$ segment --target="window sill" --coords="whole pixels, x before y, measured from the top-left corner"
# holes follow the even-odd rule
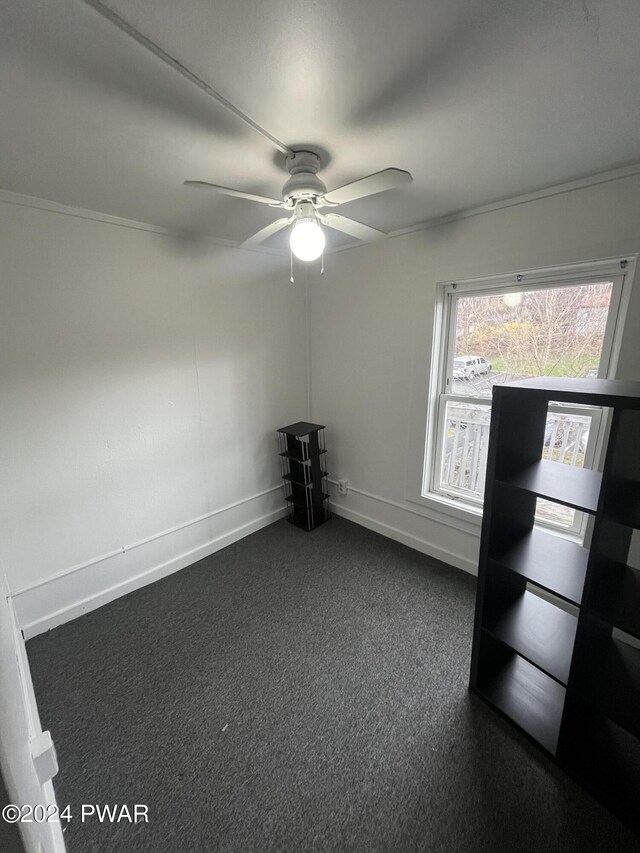
[[[432,493],[418,497],[408,497],[407,501],[414,504],[419,505],[428,510],[427,515],[437,521],[439,515],[445,516],[450,524],[452,519],[461,522],[460,529],[470,534],[479,536],[483,512],[482,507],[467,503],[462,499],[449,498],[441,494]],[[547,524],[536,518],[535,525],[550,534],[582,546],[584,545],[584,536],[572,530],[566,530],[551,524]]]
[[[482,519],[482,507],[470,504],[461,499],[449,498],[439,494],[431,493],[426,495],[407,497],[407,501],[420,506],[427,510],[427,515],[436,521],[443,520],[450,524],[452,519],[459,523],[459,529],[473,535],[479,536]]]

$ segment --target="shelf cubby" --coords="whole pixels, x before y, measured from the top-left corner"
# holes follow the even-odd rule
[[[291,460],[297,463],[307,465],[311,464],[313,458],[309,457],[303,457],[299,455],[297,451],[285,451],[280,453],[280,456],[286,459]],[[326,449],[318,449],[318,456],[326,453]]]
[[[482,636],[482,653],[484,660],[483,674],[478,684],[477,691],[502,714],[513,722],[530,737],[552,754],[556,752],[565,695],[565,688],[515,652],[510,651],[487,636]]]
[[[604,715],[636,738],[640,738],[640,650],[618,639],[609,638],[597,646],[592,646],[586,664],[576,672],[574,687]]]
[[[485,630],[498,640],[514,650],[527,660],[561,683],[566,685],[568,679],[577,625],[577,617],[544,600],[532,592],[526,591],[498,617],[486,621]]]
[[[311,478],[310,466],[304,466],[302,470],[310,472],[307,475],[297,472],[288,472],[282,475],[283,480],[308,487],[313,487],[314,484]],[[321,470],[321,477],[325,479],[328,475],[328,471]],[[303,479],[306,475],[307,479]]]
[[[607,573],[599,575],[592,583],[589,599],[585,604],[591,612],[627,633],[640,639],[640,570],[628,565],[618,564],[612,564],[607,567]]]
[[[292,503],[297,506],[305,507],[309,506],[309,500],[299,498],[295,495],[286,495],[285,497],[286,501]],[[322,500],[328,500],[330,496],[328,493],[321,493]]]
[[[601,380],[544,378],[494,386],[480,553],[470,688],[554,757],[557,762],[634,829],[640,832],[640,572],[631,565],[630,548],[633,532],[640,527],[640,383]],[[543,459],[546,413],[551,402],[608,408],[608,438],[601,472]],[[589,548],[535,527],[537,499],[545,499],[591,515]]]
[[[573,604],[579,605],[582,599],[587,563],[589,552],[580,545],[534,527],[533,529],[507,543],[501,541],[494,548],[494,553],[489,553],[489,560],[491,564],[503,566],[520,575],[528,581],[549,592]]]
[[[604,510],[607,517],[615,519],[632,528],[640,529],[640,483],[623,477],[611,478],[605,497]]]
[[[632,829],[640,834],[640,811],[638,807],[637,793],[640,788],[640,741],[600,712],[579,696],[569,696],[564,711],[558,757],[564,767],[589,791],[613,811],[623,816]]]
[[[585,512],[594,513],[597,508],[602,476],[599,472],[546,460],[540,460],[512,475],[505,485],[519,488],[534,494],[539,497]]]
[[[590,582],[584,601],[585,608],[605,621],[636,637],[640,637],[640,570],[627,564],[633,532],[633,528],[625,524],[611,520],[605,513],[597,525],[591,548],[590,567]]]
[[[612,449],[608,481],[603,492],[603,511],[607,517],[616,519],[632,528],[640,528],[640,410],[621,410],[616,412],[612,429],[615,435],[615,444]]]

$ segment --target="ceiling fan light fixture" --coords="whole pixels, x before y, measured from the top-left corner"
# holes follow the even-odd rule
[[[312,203],[299,203],[296,209],[295,218],[290,237],[290,247],[293,254],[301,261],[310,262],[319,258],[323,253],[325,246],[325,235],[317,219]]]

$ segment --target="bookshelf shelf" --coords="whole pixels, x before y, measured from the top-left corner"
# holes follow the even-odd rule
[[[502,548],[490,562],[510,569],[541,588],[573,604],[579,605],[582,598],[589,551],[575,543],[536,528],[533,528],[511,545]]]
[[[540,460],[512,476],[506,484],[520,488],[533,493],[537,496],[583,511],[594,513],[597,507],[602,475],[597,472],[545,460]]]
[[[495,619],[487,621],[486,630],[494,637],[515,651],[524,658],[561,683],[566,684],[568,679],[577,625],[576,617],[545,601],[532,592],[524,592],[502,615]]]
[[[507,717],[551,754],[555,754],[559,735],[565,694],[565,688],[518,655],[514,654],[494,673],[482,682],[479,692],[498,710]]]

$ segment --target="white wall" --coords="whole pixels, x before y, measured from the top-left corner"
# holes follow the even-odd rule
[[[331,256],[322,278],[311,276],[312,417],[327,425],[327,443],[331,450],[330,467],[333,478],[347,478],[356,490],[341,498],[332,487],[334,511],[469,571],[475,572],[479,545],[479,517],[463,512],[447,514],[436,504],[429,508],[411,502],[418,497],[423,458],[429,374],[437,283],[640,252],[640,178],[636,175],[475,215]],[[628,314],[618,372],[619,378],[640,379],[640,281],[635,283]]]
[[[8,203],[0,203],[0,384],[2,403],[0,455],[0,557],[21,626],[28,637],[193,561],[281,516],[283,504],[275,441],[275,427],[307,415],[307,353],[304,285],[290,285],[285,260],[270,255],[188,243],[159,233]]]

